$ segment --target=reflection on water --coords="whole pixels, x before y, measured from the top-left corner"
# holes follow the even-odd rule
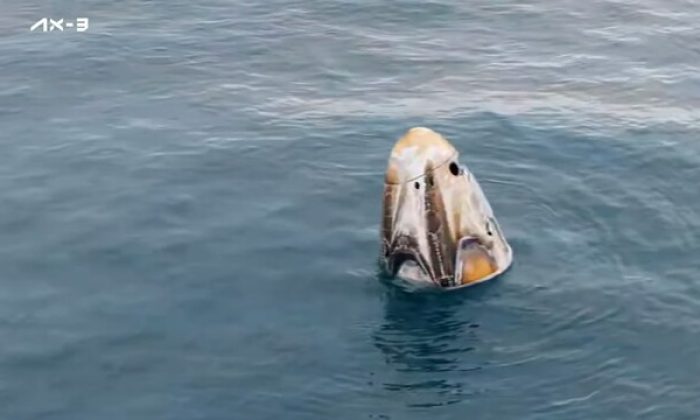
[[[384,389],[402,394],[402,398],[409,406],[426,407],[452,404],[463,400],[477,391],[469,386],[470,378],[481,370],[478,351],[480,345],[479,324],[475,321],[479,308],[478,301],[494,286],[495,282],[463,290],[450,292],[436,291],[407,292],[395,287],[388,287],[385,296],[385,306],[384,321],[373,334],[374,345],[381,351],[388,366],[392,368],[393,373],[383,385]]]

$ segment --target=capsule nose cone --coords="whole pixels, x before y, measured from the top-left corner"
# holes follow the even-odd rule
[[[428,128],[422,127],[416,127],[409,130],[395,143],[390,156],[385,179],[387,184],[398,184],[408,182],[423,175],[426,167],[436,167],[457,156],[457,150],[440,134]]]

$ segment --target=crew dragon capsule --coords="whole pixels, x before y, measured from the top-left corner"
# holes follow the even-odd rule
[[[387,274],[418,285],[433,285],[444,288],[456,288],[474,285],[494,278],[508,269],[513,261],[512,251],[479,184],[467,167],[459,162],[459,152],[442,136],[429,128],[417,127],[411,129],[397,141],[391,152],[385,176],[381,236],[382,241],[380,263]]]

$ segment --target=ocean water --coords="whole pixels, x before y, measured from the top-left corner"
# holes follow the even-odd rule
[[[700,408],[700,3],[678,0],[517,1],[513,0],[355,1],[196,1],[0,0],[0,419],[632,419],[697,419]],[[391,145],[409,126],[429,126],[448,136],[481,183],[516,254],[513,269],[494,282],[454,293],[409,293],[380,279],[376,265],[383,171]],[[29,27],[40,18],[90,18],[88,31],[30,32]]]

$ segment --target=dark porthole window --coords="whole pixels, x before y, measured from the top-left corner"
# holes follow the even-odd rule
[[[458,165],[454,162],[451,162],[449,166],[449,169],[451,173],[455,176],[458,176],[460,173],[460,169]]]

